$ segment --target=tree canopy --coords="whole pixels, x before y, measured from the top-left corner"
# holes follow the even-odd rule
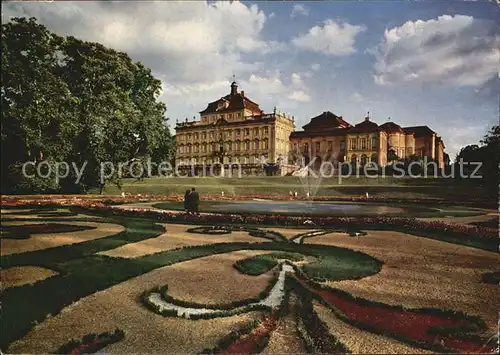
[[[480,146],[476,144],[463,147],[457,155],[454,162],[457,164],[461,161],[465,163],[474,163],[468,170],[475,169],[475,164],[480,163],[479,173],[481,173],[483,177],[483,183],[490,184],[496,189],[498,189],[499,181],[500,153],[500,126],[497,125],[492,127],[480,142]]]
[[[128,163],[153,157],[156,161],[170,159],[172,141],[165,116],[166,105],[158,100],[161,93],[161,81],[155,78],[149,69],[140,63],[132,61],[128,55],[96,43],[83,41],[73,37],[62,37],[55,34],[32,18],[16,18],[2,25],[2,81],[1,100],[3,111],[1,123],[1,164],[2,192],[85,192],[92,188],[101,187],[107,182],[119,182],[120,176],[118,169],[102,178],[101,165],[104,161],[118,168],[118,163]],[[85,167],[80,179],[74,168],[69,169],[68,176],[59,180],[51,178],[26,178],[22,172],[22,165],[28,161],[33,161],[32,170],[44,164],[42,171],[54,168],[57,162],[66,162],[80,169]]]

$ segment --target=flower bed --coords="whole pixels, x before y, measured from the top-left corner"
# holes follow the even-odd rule
[[[123,339],[125,334],[122,330],[116,329],[113,333],[109,332],[97,334],[93,333],[87,335],[83,337],[81,341],[77,341],[73,340],[62,346],[54,353],[58,354],[70,354],[72,355],[88,353],[93,353],[97,352],[102,349],[108,345],[115,343]]]
[[[176,299],[173,297],[167,294],[168,289],[168,285],[158,286],[142,293],[140,299],[144,306],[149,309],[164,316],[177,316],[177,312],[165,311],[159,311],[150,301],[148,297],[153,293],[158,293],[164,301],[177,306],[188,308],[216,310],[222,310],[217,315],[218,317],[235,315],[236,313],[232,310],[250,305],[259,302],[267,297],[278,280],[277,272],[269,281],[265,289],[260,293],[258,297],[250,298],[243,300],[234,301],[227,303],[204,304]],[[190,319],[204,319],[203,314],[198,317],[190,317]],[[266,311],[268,307],[262,307],[261,310]],[[248,311],[251,309],[246,309],[241,311],[243,313]],[[213,319],[213,316],[208,317]],[[252,310],[256,308],[253,306]]]
[[[2,234],[1,238],[12,239],[28,239],[31,235],[36,234],[68,233],[73,232],[83,231],[87,230],[96,229],[96,227],[88,226],[71,225],[50,223],[41,223],[39,224],[11,225],[4,225],[0,226],[0,230],[7,233],[6,234]]]
[[[274,252],[274,253],[259,255],[249,258],[241,260],[235,263],[233,267],[241,273],[253,276],[257,276],[262,274],[272,269],[277,266],[280,259],[285,259],[293,261],[300,261],[305,258],[301,255],[296,253],[282,252]]]
[[[248,232],[249,235],[253,237],[267,239],[278,242],[283,242],[288,240],[283,235],[278,232],[274,231],[268,231],[256,228],[247,227],[243,226],[223,226],[206,226],[191,228],[186,230],[186,232],[193,233],[203,234],[208,235],[218,235],[229,234],[233,232],[233,231]]]
[[[337,228],[350,231],[375,229],[400,231],[426,237],[479,248],[491,251],[498,251],[498,235],[496,231],[490,228],[449,223],[438,221],[426,221],[413,218],[391,217],[300,217],[277,215],[242,215],[212,214],[190,215],[176,212],[138,209],[123,210],[100,204],[93,204],[87,207],[92,212],[114,215],[123,215],[133,217],[153,218],[160,221],[183,223],[223,225],[233,224],[299,226],[304,225],[306,221],[311,221],[314,225],[329,228]]]
[[[489,284],[499,285],[500,283],[500,271],[494,271],[496,272],[492,272],[484,273],[482,276],[482,282]]]
[[[407,343],[432,350],[468,352],[478,352],[487,341],[478,336],[464,333],[466,331],[484,329],[485,325],[481,318],[469,316],[459,312],[435,309],[409,309],[399,306],[394,306],[354,297],[346,292],[319,285],[311,281],[297,269],[297,278],[290,278],[292,285],[300,293],[309,293],[334,312],[343,321],[354,326],[377,334],[381,334]],[[494,351],[489,347],[485,352]],[[441,339],[436,344],[436,338]]]
[[[462,200],[448,200],[427,198],[423,199],[414,198],[410,201],[398,198],[371,198],[367,199],[366,196],[349,197],[329,196],[315,196],[311,198],[303,197],[291,197],[287,195],[261,195],[257,194],[222,196],[218,194],[203,194],[202,199],[208,201],[241,201],[257,199],[312,201],[331,201],[354,202],[381,203],[393,203],[402,204],[410,202],[414,204],[429,204],[444,205],[467,206],[496,209],[499,205],[495,199],[488,200],[482,199],[464,201]],[[124,197],[113,195],[50,195],[10,196],[2,196],[2,206],[16,206],[20,204],[41,203],[50,203],[56,201],[65,201],[65,203],[70,203],[76,201],[102,202],[106,204],[121,204],[143,202],[168,201],[184,201],[184,195],[177,194],[169,195],[128,194]]]
[[[341,354],[351,353],[346,346],[336,339],[334,335],[330,333],[328,328],[315,311],[312,304],[313,298],[311,293],[307,292],[300,292],[304,290],[298,289],[294,278],[287,278],[288,289],[292,289],[298,294],[299,298],[297,315],[297,328],[303,339],[308,353]]]

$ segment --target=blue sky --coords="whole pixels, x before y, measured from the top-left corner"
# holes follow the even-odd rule
[[[380,124],[389,119],[402,125],[428,125],[443,137],[447,152],[453,157],[463,145],[476,143],[498,119],[499,98],[498,94],[499,32],[495,22],[498,17],[498,4],[490,2],[421,1],[349,2],[202,2],[128,2],[116,3],[87,1],[56,3],[9,3],[3,6],[2,20],[6,21],[13,16],[33,16],[57,33],[99,42],[127,53],[151,68],[156,76],[163,81],[164,89],[161,100],[166,101],[171,122],[197,116],[207,103],[227,94],[233,74],[246,94],[269,113],[275,107],[295,117],[298,129],[319,113],[330,110],[353,124],[360,122],[369,110],[371,118]]]

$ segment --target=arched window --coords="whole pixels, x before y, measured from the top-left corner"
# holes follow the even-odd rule
[[[351,162],[352,164],[356,164],[357,162],[357,158],[356,154],[353,154],[351,157]]]
[[[361,157],[361,165],[363,165],[363,166],[367,164],[368,160],[368,159],[367,155],[363,154]]]

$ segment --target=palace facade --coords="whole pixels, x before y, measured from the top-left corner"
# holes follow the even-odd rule
[[[245,174],[262,174],[263,163],[275,163],[277,167],[284,168],[287,164],[287,159],[289,152],[289,136],[295,129],[294,118],[276,112],[266,113],[260,109],[259,105],[248,98],[244,91],[238,92],[238,85],[233,81],[229,94],[208,104],[205,110],[201,111],[199,120],[187,121],[176,124],[176,153],[175,162],[179,170],[188,169],[195,175],[202,175],[207,167],[216,164],[218,169],[217,174],[221,173],[220,170],[225,170],[225,175],[240,166]]]
[[[342,162],[349,162],[361,165],[373,162],[383,167],[394,160],[405,159],[415,156],[426,157],[437,161],[440,168],[444,168],[445,163],[444,142],[438,134],[427,126],[402,127],[390,120],[380,125],[371,120],[369,116],[353,126],[341,117],[328,111],[310,119],[310,122],[302,127],[303,131],[295,131],[295,118],[275,112],[265,114],[258,104],[248,98],[244,91],[238,92],[238,85],[233,81],[228,95],[210,103],[200,114],[200,119],[176,123],[176,150],[175,163],[180,171],[187,170],[190,174],[199,175],[207,174],[206,167],[211,167],[211,173],[230,175],[236,169],[241,168],[244,175],[262,175],[264,167],[272,166],[277,173],[282,175],[294,171],[299,160],[308,164],[313,159],[317,164],[323,161]]]
[[[341,117],[329,112],[324,112],[311,119],[309,123],[303,126],[303,130],[293,132],[290,137],[291,150],[305,158],[306,163],[312,159],[317,162],[326,161],[350,162],[360,165],[373,162],[380,166],[384,166],[393,160],[406,159],[413,156],[426,157],[435,160],[440,168],[444,168],[445,163],[444,142],[438,134],[427,126],[420,126],[402,127],[391,120],[380,125],[371,120],[369,116],[353,126]]]

